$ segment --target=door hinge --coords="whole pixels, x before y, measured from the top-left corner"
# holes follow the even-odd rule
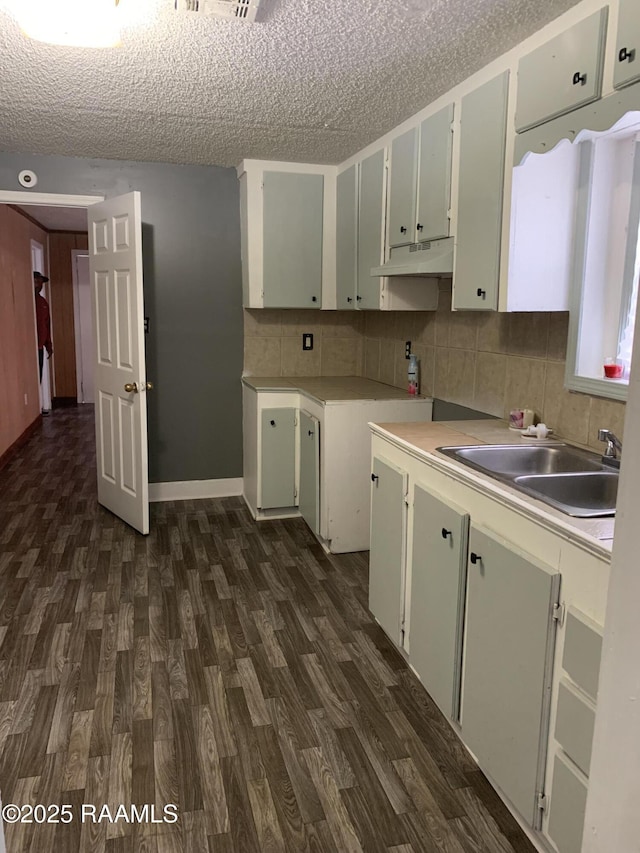
[[[565,604],[556,602],[552,606],[552,619],[558,622],[558,624],[561,628],[564,624],[565,614]]]
[[[295,487],[294,489],[294,499],[297,499],[298,495],[298,491]]]
[[[537,792],[536,797],[536,806],[539,811],[546,813],[548,806],[548,799],[546,795],[542,792]]]
[[[298,416],[294,415],[294,426],[297,426],[299,422],[297,417]]]

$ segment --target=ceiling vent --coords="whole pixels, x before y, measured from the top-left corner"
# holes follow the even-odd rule
[[[238,19],[250,22],[255,21],[258,8],[261,0],[174,0],[175,10],[182,12],[192,12],[227,19]]]

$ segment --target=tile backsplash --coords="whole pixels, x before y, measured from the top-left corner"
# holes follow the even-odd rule
[[[597,442],[597,429],[605,426],[622,438],[625,403],[567,391],[563,388],[569,313],[536,313],[452,312],[450,283],[442,282],[437,312],[322,312],[310,310],[245,309],[245,374],[258,376],[360,375],[403,388],[407,385],[407,361],[403,353],[408,339],[420,362],[420,393],[467,406],[504,418],[513,407],[534,408],[539,418],[563,437],[599,450],[603,446]],[[314,350],[302,351],[302,332],[314,333]]]
[[[256,376],[319,376],[362,375],[364,336],[364,317],[362,313],[351,312],[286,309],[244,309],[244,374]],[[313,333],[313,351],[302,351],[302,333]]]

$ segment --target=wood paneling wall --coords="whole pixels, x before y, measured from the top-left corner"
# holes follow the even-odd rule
[[[55,389],[54,394],[56,398],[76,398],[77,394],[73,289],[72,250],[88,249],[88,237],[86,233],[62,233],[50,232],[49,237],[49,269],[54,352]]]
[[[0,456],[13,445],[40,414],[34,296],[31,262],[31,239],[38,240],[47,252],[47,233],[7,205],[0,205]]]

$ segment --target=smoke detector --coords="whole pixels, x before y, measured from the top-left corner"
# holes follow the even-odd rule
[[[174,0],[176,10],[182,12],[193,12],[231,20],[238,19],[250,22],[255,21],[256,16],[261,0]]]

